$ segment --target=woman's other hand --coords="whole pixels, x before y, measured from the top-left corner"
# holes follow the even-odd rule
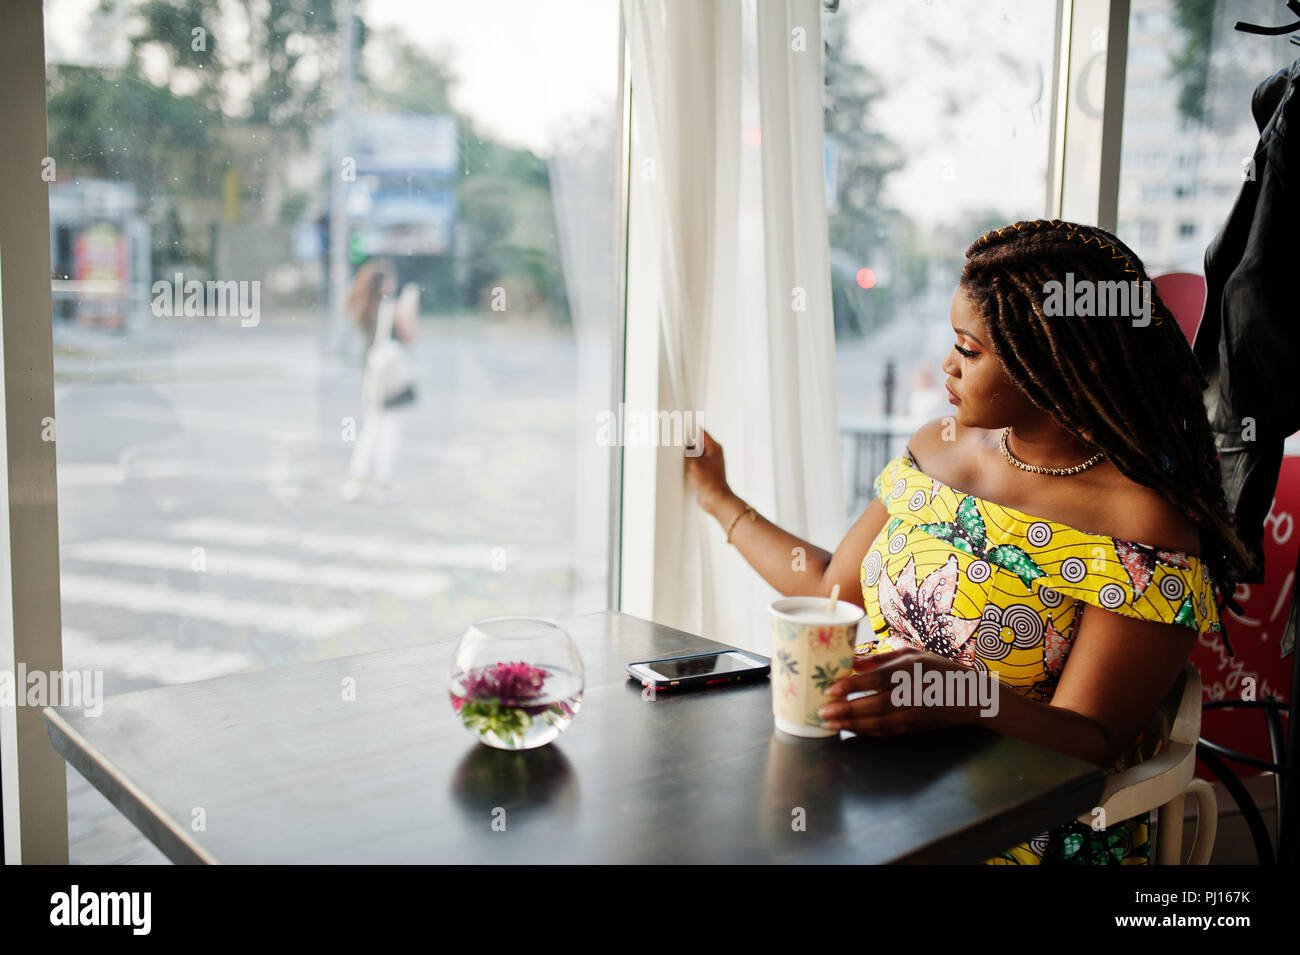
[[[906,648],[898,650],[857,656],[854,661],[854,673],[836,681],[826,693],[832,699],[819,711],[831,729],[843,729],[865,736],[891,736],[973,723],[983,716],[997,716],[999,684],[996,676],[965,667],[955,661],[927,651]],[[848,694],[876,690],[872,695],[848,701]]]
[[[687,479],[696,493],[699,504],[707,512],[717,517],[717,508],[733,496],[726,480],[724,455],[722,447],[701,427],[698,434],[696,446],[687,446],[685,461]]]

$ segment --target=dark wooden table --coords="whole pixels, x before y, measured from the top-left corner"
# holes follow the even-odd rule
[[[282,863],[693,862],[975,862],[1089,809],[1103,790],[1104,772],[1084,762],[975,727],[889,739],[857,737],[804,741],[773,732],[768,681],[648,699],[622,669],[630,661],[723,648],[719,643],[615,612],[563,620],[585,656],[587,691],[577,720],[553,745],[516,754],[481,746],[458,724],[447,698],[447,670],[455,640],[111,696],[97,718],[71,707],[46,708],[47,731],[54,747],[174,862]],[[347,680],[355,681],[355,701],[343,699]]]

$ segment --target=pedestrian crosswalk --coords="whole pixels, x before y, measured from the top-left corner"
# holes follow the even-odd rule
[[[446,544],[390,534],[320,531],[284,522],[244,520],[201,515],[175,521],[130,528],[133,532],[64,543],[61,549],[61,600],[64,610],[64,646],[66,659],[80,668],[104,669],[108,691],[193,681],[319,655],[309,647],[333,640],[328,653],[364,640],[370,624],[391,630],[426,622],[431,600],[441,599],[454,585],[454,574],[473,575],[503,570],[511,555],[487,544]]]
[[[77,628],[65,626],[62,630],[63,646],[63,665],[65,669],[100,669],[119,673],[128,678],[172,684],[215,678],[256,668],[256,660],[246,653],[213,647],[182,647],[144,638],[106,639]]]
[[[395,540],[388,536],[353,534],[319,531],[290,526],[242,521],[218,517],[200,517],[175,523],[170,530],[171,536],[181,539],[198,540],[243,547],[288,546],[317,557],[349,556],[362,560],[378,560],[420,567],[447,567],[467,569],[491,569],[499,556],[491,545],[460,546]]]
[[[89,575],[65,570],[60,576],[63,605],[89,604],[127,610],[141,615],[166,614],[233,627],[244,627],[311,640],[319,640],[360,623],[366,616],[357,611],[288,606],[266,601],[232,597],[208,590],[184,590],[169,584],[145,583]]]
[[[310,584],[345,590],[382,591],[412,600],[426,597],[449,586],[446,575],[437,572],[400,569],[374,569],[354,562],[311,563],[289,558],[247,551],[148,540],[108,538],[70,545],[63,549],[62,557],[111,564],[207,574],[215,577],[236,576],[283,584]],[[382,556],[382,550],[373,556]]]

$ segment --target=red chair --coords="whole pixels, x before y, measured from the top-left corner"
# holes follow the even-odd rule
[[[1153,278],[1156,291],[1162,300],[1170,309],[1189,342],[1193,342],[1203,313],[1206,291],[1206,282],[1202,275],[1184,272],[1171,272]]]

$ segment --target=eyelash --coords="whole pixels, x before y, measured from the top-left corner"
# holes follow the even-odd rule
[[[962,348],[961,346],[955,344],[953,347],[958,353],[967,358],[973,358],[977,356],[977,352]]]

